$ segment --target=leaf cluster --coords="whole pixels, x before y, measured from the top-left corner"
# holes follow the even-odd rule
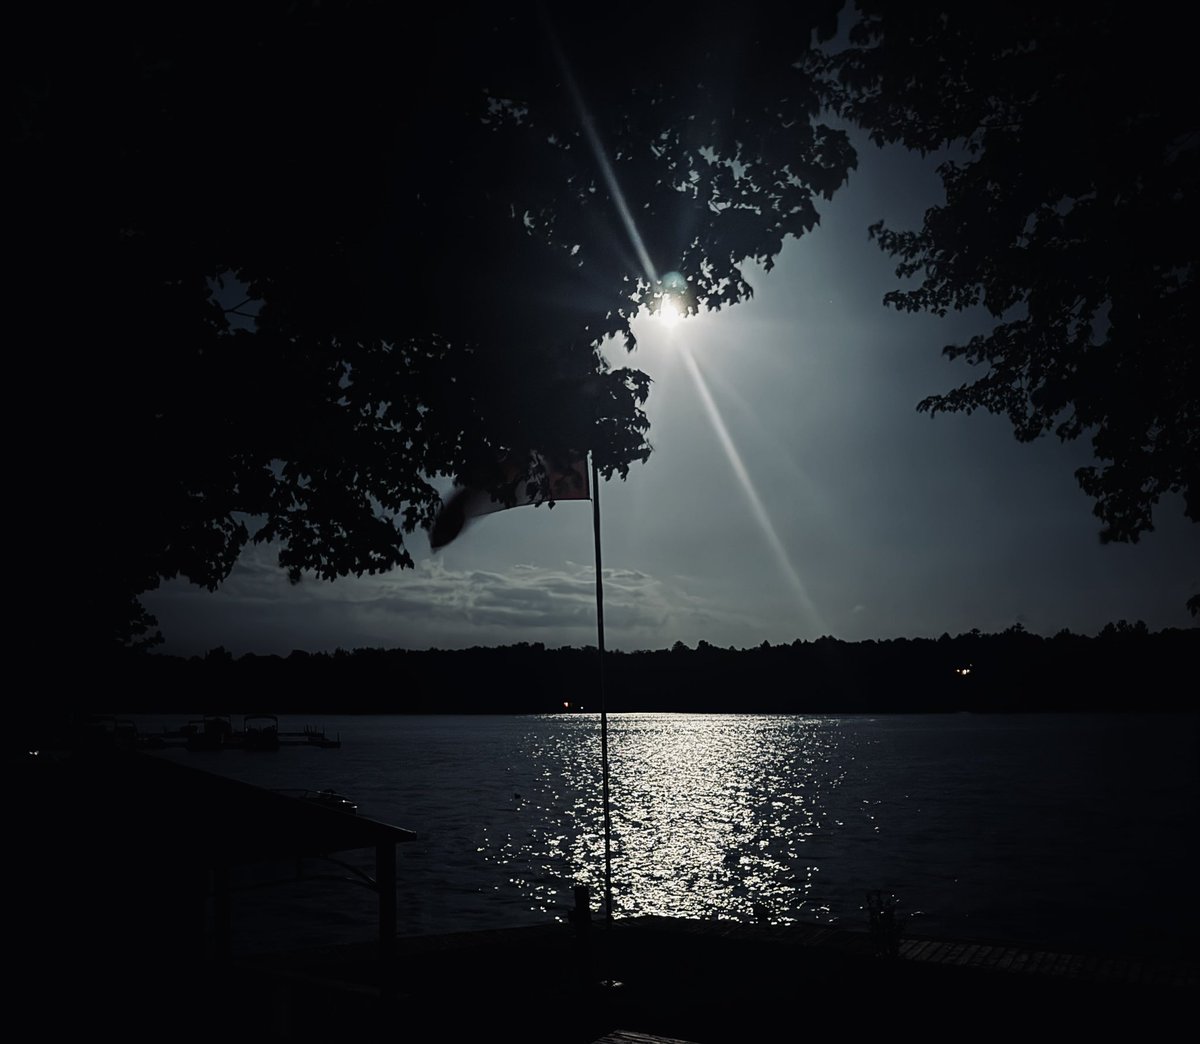
[[[654,32],[634,9],[581,10],[436,7],[399,20],[392,5],[372,2],[182,3],[148,14],[140,4],[70,12],[31,7],[14,15],[8,58],[17,92],[11,151],[14,194],[21,202],[14,238],[32,321],[22,330],[24,352],[41,360],[72,444],[74,496],[99,510],[92,533],[108,562],[95,582],[100,629],[125,626],[130,597],[178,575],[213,588],[225,578],[247,540],[273,540],[291,577],[355,575],[411,565],[410,539],[438,510],[437,481],[528,450],[591,450],[607,476],[648,457],[645,374],[605,364],[600,348],[612,336],[634,347],[631,318],[661,295],[665,273],[682,272],[689,309],[718,308],[752,293],[740,267],[747,257],[769,264],[785,239],[815,224],[814,196],[830,196],[855,161],[845,133],[819,123],[820,97],[811,75],[796,65],[817,25],[828,27],[838,5],[824,0],[779,14],[749,5],[732,24],[718,6],[701,4]],[[74,321],[66,332],[46,328],[64,301]],[[64,518],[61,540],[79,540]]]
[[[1116,2],[1064,8],[1029,3],[946,8],[929,3],[896,5],[861,1],[848,48],[821,58],[835,109],[869,130],[873,139],[940,155],[944,201],[926,211],[921,228],[896,230],[877,222],[870,234],[895,258],[902,285],[885,298],[894,308],[937,314],[981,306],[994,320],[989,330],[943,351],[980,368],[981,375],[947,393],[929,396],[918,408],[931,413],[983,409],[1006,415],[1023,442],[1052,431],[1062,439],[1090,436],[1098,463],[1076,472],[1081,486],[1094,500],[1103,540],[1134,541],[1153,526],[1154,507],[1165,494],[1181,494],[1188,517],[1200,521],[1200,367],[1195,349],[1197,186],[1200,140],[1189,78],[1190,59],[1183,38]]]

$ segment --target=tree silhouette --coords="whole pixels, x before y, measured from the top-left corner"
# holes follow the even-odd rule
[[[860,0],[849,46],[822,60],[833,81],[831,101],[842,114],[868,128],[874,140],[929,152],[949,150],[939,169],[946,202],[927,210],[920,230],[896,230],[877,223],[870,232],[898,262],[897,274],[911,283],[885,298],[897,309],[936,313],[982,305],[996,321],[992,329],[944,352],[983,368],[977,380],[924,400],[918,408],[933,413],[981,408],[1008,416],[1019,439],[1028,441],[1051,430],[1064,440],[1089,435],[1098,463],[1076,472],[1080,485],[1094,500],[1103,540],[1135,541],[1153,526],[1154,507],[1165,493],[1181,493],[1188,518],[1200,521],[1200,368],[1195,347],[1198,131],[1190,77],[1190,44],[1180,35],[1118,3],[1100,3],[1068,9],[1029,3],[953,7]]]
[[[694,5],[679,13],[631,8],[514,11],[443,6],[397,23],[392,4],[343,0],[244,4],[191,0],[148,14],[138,5],[60,11],[34,5],[12,14],[4,53],[13,89],[10,154],[13,329],[24,394],[19,478],[25,502],[38,505],[47,555],[89,562],[90,594],[75,605],[75,633],[145,645],[154,626],[135,598],[169,577],[218,586],[248,541],[274,541],[289,575],[331,578],[412,565],[408,540],[436,514],[438,477],[481,478],[502,496],[529,482],[544,499],[544,474],[500,480],[499,460],[590,449],[607,477],[648,456],[645,374],[606,365],[599,348],[611,336],[633,345],[631,318],[670,292],[688,310],[721,307],[749,296],[743,261],[771,264],[785,240],[816,223],[815,196],[831,196],[856,161],[846,133],[821,122],[825,103],[887,141],[954,152],[941,169],[947,197],[917,231],[873,230],[917,286],[888,295],[894,306],[939,312],[983,303],[998,320],[994,330],[946,352],[987,367],[981,379],[921,404],[929,411],[984,408],[1008,414],[1019,437],[1090,435],[1100,465],[1079,471],[1109,539],[1136,540],[1164,492],[1182,493],[1189,518],[1200,519],[1193,314],[1196,138],[1182,38],[1103,3],[1079,15],[1020,5],[955,11],[864,1],[847,49],[819,54],[809,44],[834,37],[838,3]]]
[[[442,5],[398,23],[392,5],[367,2],[233,4],[205,0],[147,13],[140,5],[60,13],[34,5],[12,16],[7,57],[16,87],[11,159],[22,349],[56,404],[27,422],[32,444],[25,492],[47,504],[56,549],[94,561],[90,598],[77,605],[77,629],[135,642],[151,625],[132,599],[170,576],[218,586],[249,539],[275,541],[289,575],[343,576],[412,565],[407,539],[437,512],[436,477],[487,474],[499,459],[531,450],[591,450],[607,477],[648,456],[645,374],[605,365],[598,348],[607,336],[631,338],[630,318],[669,289],[688,309],[715,308],[749,296],[742,261],[771,262],[785,239],[815,224],[814,195],[831,195],[855,160],[845,135],[818,122],[819,92],[798,65],[815,28],[833,33],[837,3],[800,4],[784,19],[743,4],[734,21],[713,4],[652,25],[644,8],[555,15]],[[69,476],[62,475],[59,448],[69,444]]]

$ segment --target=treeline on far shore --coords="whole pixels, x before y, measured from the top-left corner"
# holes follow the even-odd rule
[[[1001,633],[850,642],[829,637],[746,649],[720,648],[704,642],[653,651],[608,651],[603,666],[608,711],[851,713],[978,711],[1193,710],[1197,700],[1190,682],[1200,658],[1200,627],[1149,632],[1144,624],[1120,622],[1091,637],[1064,632],[1045,638],[1016,625]],[[222,648],[192,659],[141,653],[119,663],[118,689],[105,688],[106,707],[86,706],[87,694],[78,692],[79,710],[304,713],[535,713],[599,709],[600,663],[595,647],[550,649],[538,643],[425,651],[369,648],[320,654],[296,651],[285,657],[246,654],[236,658]]]

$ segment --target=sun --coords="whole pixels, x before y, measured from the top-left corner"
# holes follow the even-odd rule
[[[658,320],[668,328],[676,326],[685,316],[674,298],[669,295],[664,295],[658,311]]]
[[[669,328],[676,325],[688,316],[687,296],[689,284],[679,272],[673,271],[666,274],[660,282],[661,289],[658,294],[657,318],[661,324]]]

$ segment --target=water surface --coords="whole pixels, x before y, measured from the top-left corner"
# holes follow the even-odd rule
[[[921,715],[880,717],[626,714],[609,716],[615,912],[863,926],[864,893],[875,888],[897,894],[912,931],[1130,951],[1189,947],[1200,929],[1200,914],[1190,899],[1200,781],[1197,715]],[[342,737],[341,750],[286,748],[274,753],[168,751],[162,755],[271,788],[335,788],[358,802],[362,813],[416,831],[421,839],[400,847],[399,930],[408,934],[500,927],[565,917],[576,882],[604,892],[599,719],[587,713],[521,717],[383,716],[279,719],[284,731],[315,723]],[[331,879],[259,888],[240,895],[235,916],[245,946],[370,936],[375,895],[344,880],[338,867],[313,864],[305,873],[329,872]],[[354,853],[348,860],[369,868],[372,853]],[[164,720],[142,718],[142,730],[159,728]]]

